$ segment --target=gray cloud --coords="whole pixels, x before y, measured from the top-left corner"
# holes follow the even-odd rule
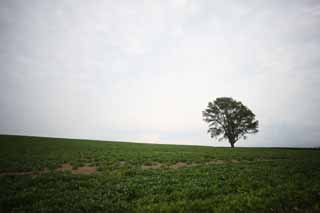
[[[320,60],[320,3],[313,1],[284,0],[280,1],[250,1],[242,2],[230,0],[224,2],[204,0],[136,1],[105,1],[97,3],[82,1],[38,1],[26,2],[17,0],[0,2],[0,94],[0,119],[0,134],[24,134],[83,138],[208,145],[228,145],[211,140],[206,133],[206,124],[202,121],[201,112],[212,99],[221,96],[231,96],[241,101],[254,111],[260,121],[260,133],[238,143],[242,146],[319,146],[320,117],[317,112],[320,106],[320,74],[319,70]]]

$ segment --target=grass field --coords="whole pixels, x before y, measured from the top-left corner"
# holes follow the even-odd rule
[[[304,149],[239,148],[234,149],[194,146],[161,145],[62,139],[32,137],[0,136],[0,212],[320,212],[320,150]]]

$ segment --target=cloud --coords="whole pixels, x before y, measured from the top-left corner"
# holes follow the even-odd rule
[[[67,137],[171,143],[211,145],[212,141],[206,133],[206,124],[202,121],[201,112],[208,102],[219,96],[230,96],[240,100],[255,112],[260,122],[260,133],[238,144],[242,146],[317,146],[320,126],[318,112],[320,99],[316,91],[320,89],[319,63],[320,59],[319,3],[315,1],[251,1],[241,2],[230,0],[223,3],[209,0],[141,1],[107,1],[96,3],[81,1],[54,2],[50,1],[34,1],[32,5],[16,0],[0,2],[0,26],[3,31],[0,35],[0,96],[0,117],[4,122],[0,124],[0,133],[23,134]],[[214,145],[227,145],[227,143],[218,143],[214,141]]]

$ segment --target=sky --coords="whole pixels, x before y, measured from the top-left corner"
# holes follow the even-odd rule
[[[231,0],[220,1],[216,0],[116,0],[96,1],[74,0],[57,1],[47,0],[0,0],[0,134],[11,134],[159,143],[219,146],[228,146],[228,141],[220,142],[207,135],[207,124],[203,121],[202,114],[208,103],[218,97],[231,97],[240,101],[254,112],[259,122],[259,133],[238,142],[235,146],[320,147],[320,0],[249,0],[245,1]]]

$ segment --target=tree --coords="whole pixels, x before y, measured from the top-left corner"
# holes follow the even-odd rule
[[[209,102],[207,108],[203,112],[203,118],[209,125],[208,133],[210,133],[212,138],[218,138],[219,141],[226,139],[228,140],[232,148],[234,148],[234,144],[241,138],[246,139],[246,135],[256,133],[258,132],[258,122],[255,118],[255,114],[249,109],[240,102],[233,99],[229,97],[218,97],[213,102]]]

